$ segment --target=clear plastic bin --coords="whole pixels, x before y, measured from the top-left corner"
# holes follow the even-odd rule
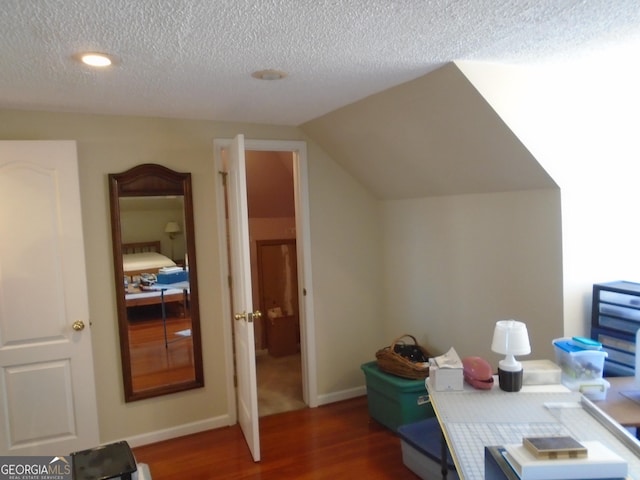
[[[553,343],[556,355],[556,363],[561,369],[562,383],[570,383],[588,381],[601,379],[603,375],[604,363],[605,359],[608,355],[606,351],[593,349],[586,349],[577,345],[569,339],[555,339]]]

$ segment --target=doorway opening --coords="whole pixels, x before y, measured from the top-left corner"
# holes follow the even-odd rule
[[[249,446],[256,448],[255,439],[259,434],[251,424],[248,415],[249,402],[255,401],[255,418],[259,417],[257,404],[258,388],[257,363],[272,360],[277,367],[277,380],[292,379],[293,375],[283,375],[283,372],[292,370],[289,365],[281,366],[276,364],[289,362],[300,370],[303,404],[287,405],[287,401],[281,398],[276,401],[280,408],[290,409],[307,406],[318,407],[316,379],[315,348],[311,263],[308,179],[306,142],[287,140],[249,140],[240,135],[234,139],[215,139],[214,144],[216,170],[221,173],[228,172],[229,158],[234,158],[233,149],[239,137],[242,153],[242,174],[227,182],[227,175],[221,175],[224,187],[217,192],[220,253],[223,265],[231,265],[238,256],[246,258],[243,274],[252,290],[252,305],[247,305],[236,312],[231,308],[235,304],[231,286],[235,283],[236,276],[231,277],[231,271],[221,270],[221,280],[229,285],[229,297],[222,299],[223,304],[224,326],[227,362],[227,397],[231,424],[240,421],[246,436],[250,436]],[[271,156],[279,158],[280,168],[287,171],[287,207],[290,211],[285,218],[295,218],[294,226],[281,220],[272,222],[271,228],[277,232],[262,240],[287,241],[295,239],[297,268],[297,289],[299,328],[299,353],[273,358],[266,354],[265,324],[260,326],[260,333],[254,334],[255,328],[251,329],[251,351],[244,350],[240,358],[236,351],[238,339],[234,338],[239,322],[234,322],[241,310],[258,309],[260,305],[258,276],[250,274],[250,270],[256,271],[257,267],[251,267],[257,260],[257,245],[254,232],[249,235],[249,220],[232,228],[246,230],[246,235],[231,229],[227,221],[229,216],[226,192],[236,197],[247,198],[247,189],[253,193],[253,188],[247,185],[246,162],[247,152],[271,152]],[[259,188],[256,193],[260,201],[257,208],[280,197]],[[245,248],[232,244],[232,238],[247,237],[246,256],[240,251]],[[252,358],[248,364],[254,367],[236,368],[245,357]],[[291,200],[290,181],[293,181],[293,204]],[[258,224],[267,223],[256,213]],[[275,304],[274,324],[279,313]],[[263,323],[269,320],[266,310]],[[289,310],[280,307],[283,314]],[[281,392],[286,388],[274,387]],[[254,350],[257,345],[259,354]],[[274,227],[280,221],[280,227]]]
[[[263,312],[262,317],[254,321],[255,335],[258,412],[260,417],[306,407],[303,397],[297,265],[295,197],[294,192],[294,152],[247,150],[245,152],[252,286],[254,309]]]

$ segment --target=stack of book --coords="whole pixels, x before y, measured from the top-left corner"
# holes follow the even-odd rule
[[[521,444],[508,444],[503,446],[485,447],[485,479],[534,480],[624,480],[628,473],[628,465],[625,460],[602,443],[597,441],[585,441],[579,442],[570,436],[551,436],[547,437],[525,437]]]

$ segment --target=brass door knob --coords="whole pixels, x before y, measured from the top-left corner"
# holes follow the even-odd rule
[[[256,312],[250,313],[244,312],[240,314],[235,314],[234,316],[235,320],[245,320],[249,322],[253,322],[254,319],[257,319],[262,317],[262,313],[258,310],[254,311]]]
[[[83,321],[79,320],[77,321],[75,321],[72,325],[73,330],[78,331],[80,331],[84,329],[85,327],[85,325]]]

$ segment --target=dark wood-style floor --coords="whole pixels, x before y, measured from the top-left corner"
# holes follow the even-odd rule
[[[129,308],[129,340],[133,389],[137,392],[163,385],[186,382],[195,379],[195,371],[193,355],[193,345],[191,336],[181,336],[177,333],[191,328],[191,320],[188,309],[175,302],[167,303],[166,314],[166,324],[168,345],[165,345],[164,329],[160,305],[149,305]]]
[[[257,463],[253,462],[239,426],[226,427],[136,448],[134,453],[138,462],[148,464],[153,480],[268,479],[418,479],[403,463],[399,437],[369,417],[366,396],[354,399],[315,408],[283,413],[261,418],[260,423],[262,461]]]

